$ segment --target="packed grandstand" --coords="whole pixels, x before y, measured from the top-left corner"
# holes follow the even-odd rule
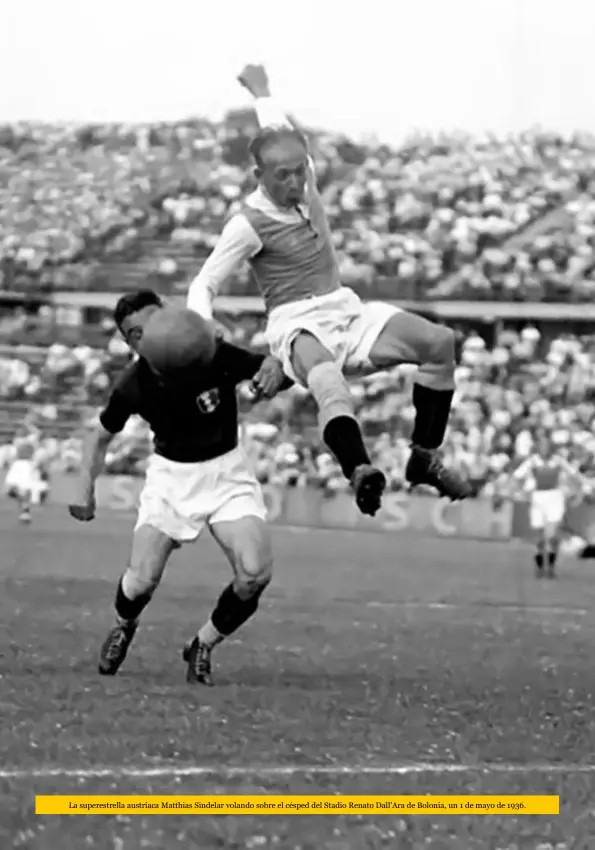
[[[505,470],[530,452],[537,432],[547,430],[560,450],[585,472],[595,467],[592,388],[595,384],[595,337],[587,334],[593,325],[542,325],[530,309],[545,304],[590,305],[595,287],[594,138],[530,132],[518,137],[417,136],[396,150],[376,142],[359,143],[317,131],[311,138],[344,280],[363,296],[418,303],[426,312],[439,302],[452,302],[451,320],[458,318],[460,353],[455,404],[445,451],[450,462],[464,467],[480,492],[488,490]],[[79,462],[81,425],[94,417],[114,374],[126,363],[127,354],[106,314],[97,319],[91,344],[84,328],[69,319],[65,293],[117,294],[139,286],[151,286],[166,294],[182,293],[251,183],[247,149],[254,118],[247,112],[231,115],[220,125],[198,120],[162,126],[7,126],[0,128],[0,409],[1,463],[9,462],[12,434],[22,424],[41,430],[43,455],[52,468],[71,471]],[[245,403],[244,431],[261,479],[296,486],[311,482],[332,490],[344,483],[313,428],[312,401],[297,388],[266,405]],[[369,444],[395,490],[401,487],[413,412],[410,393],[411,369],[405,368],[352,383]],[[134,420],[113,444],[107,464],[113,473],[140,473],[150,444],[144,425]],[[265,343],[258,312],[238,312],[223,318],[234,341],[259,348]],[[468,302],[513,302],[508,321],[483,326],[456,306]],[[246,273],[229,282],[228,295],[254,295],[254,285]],[[51,306],[55,293],[62,294],[60,311]]]

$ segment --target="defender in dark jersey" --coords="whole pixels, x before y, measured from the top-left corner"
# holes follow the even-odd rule
[[[71,515],[82,522],[93,519],[95,512],[94,484],[103,466],[108,445],[132,415],[139,415],[150,425],[154,436],[154,452],[149,460],[133,541],[129,564],[118,585],[115,602],[116,620],[100,651],[99,673],[113,676],[124,661],[142,612],[157,588],[171,552],[185,542],[195,541],[206,525],[229,559],[235,577],[222,593],[210,618],[184,649],[188,682],[211,685],[211,650],[255,614],[260,596],[272,577],[272,557],[262,492],[238,443],[238,417],[236,385],[250,379],[259,396],[270,397],[290,385],[277,360],[250,352],[220,340],[211,367],[200,369],[173,385],[158,378],[143,357],[132,363],[117,382],[96,426],[86,438],[76,503],[70,506]],[[138,349],[147,319],[163,306],[158,296],[148,289],[121,298],[114,312],[115,322],[133,351]]]

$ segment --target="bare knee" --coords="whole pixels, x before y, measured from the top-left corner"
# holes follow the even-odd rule
[[[247,517],[236,521],[219,523],[210,528],[213,535],[227,556],[234,573],[234,588],[239,597],[246,599],[261,594],[271,581],[273,569],[273,559],[271,543],[267,527],[264,521],[255,517]]]
[[[374,344],[369,355],[372,366],[378,369],[390,368],[401,363],[444,365],[454,363],[455,351],[455,333],[449,328],[435,323],[416,314],[402,311],[392,316],[387,323]]]
[[[150,595],[154,593],[160,582],[162,572],[160,565],[150,560],[135,563],[131,562],[128,566],[124,574],[123,580],[128,596],[134,598],[139,596]]]
[[[252,545],[243,546],[241,551],[237,551],[234,558],[235,566],[236,589],[240,595],[246,598],[261,594],[271,581],[273,572],[273,559],[272,550],[268,533],[253,536]]]
[[[426,357],[426,361],[432,363],[454,363],[455,357],[455,334],[452,329],[441,325],[434,325],[428,343],[428,352]]]
[[[160,582],[169,556],[176,545],[173,541],[159,533],[141,528],[135,533],[129,563],[123,577],[123,584],[129,597],[134,598],[140,596],[153,594]]]
[[[236,564],[235,590],[241,598],[250,598],[256,595],[262,594],[271,581],[273,572],[273,565],[272,558],[265,560],[252,559],[249,557],[242,556]]]
[[[334,359],[332,355],[313,334],[306,331],[301,331],[294,340],[291,347],[291,363],[296,376],[303,385],[307,387],[308,377],[314,367],[327,362],[332,362]]]
[[[330,421],[338,417],[354,417],[354,412],[351,392],[340,365],[326,348],[312,335],[302,331],[294,341],[292,351],[292,365],[297,378],[309,389],[318,407],[318,419],[322,434]]]

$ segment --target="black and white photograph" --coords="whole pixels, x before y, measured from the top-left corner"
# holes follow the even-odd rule
[[[1,10],[0,90],[0,849],[39,850],[595,850],[595,111],[589,89],[595,77],[595,6],[584,0],[394,0],[245,3],[24,0]]]

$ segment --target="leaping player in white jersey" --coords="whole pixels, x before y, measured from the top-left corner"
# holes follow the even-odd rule
[[[355,494],[357,505],[363,514],[376,515],[386,483],[384,474],[371,464],[354,411],[354,404],[345,375],[379,371],[405,363],[419,364],[413,395],[416,417],[406,477],[411,486],[426,484],[453,500],[465,498],[471,492],[467,482],[443,465],[439,451],[447,426],[454,389],[454,335],[451,330],[385,303],[363,303],[352,289],[342,286],[330,228],[318,189],[306,139],[271,98],[267,76],[263,66],[248,65],[237,79],[252,94],[261,129],[250,145],[259,187],[245,200],[242,211],[228,220],[218,243],[189,289],[187,306],[211,320],[212,302],[225,280],[248,260],[264,299],[268,316],[266,336],[272,355],[280,360],[286,375],[309,390],[317,403],[319,424],[324,441],[336,457]]]
[[[554,578],[560,543],[561,534],[567,508],[567,494],[570,486],[578,484],[585,490],[585,479],[565,458],[555,452],[552,442],[546,436],[538,440],[535,452],[523,462],[512,474],[513,490],[515,485],[522,483],[531,490],[529,512],[529,521],[531,529],[535,535],[536,549],[534,557],[536,576]]]

